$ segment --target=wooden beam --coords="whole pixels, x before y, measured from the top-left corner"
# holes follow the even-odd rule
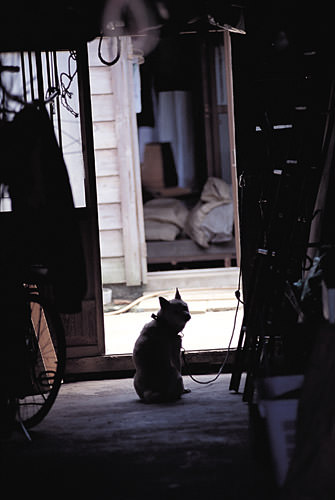
[[[207,248],[200,248],[193,240],[187,239],[182,240],[166,241],[148,241],[147,245],[148,263],[188,262],[193,261],[223,260],[228,259],[231,259],[236,257],[235,247],[234,242],[228,242],[224,244],[211,245]]]
[[[87,378],[94,378],[95,374],[110,373],[110,374],[123,372],[130,376],[134,375],[135,369],[131,354],[100,356],[89,356],[85,358],[75,359],[69,359],[67,362],[65,380],[71,380],[85,376]],[[227,354],[227,349],[192,351],[186,352],[186,362],[193,373],[215,373],[221,365]],[[224,373],[229,373],[233,364],[236,350],[232,348],[229,353]],[[187,374],[187,370],[184,368],[182,373]]]
[[[120,189],[121,209],[126,285],[140,285],[145,279],[143,261],[144,241],[144,229],[140,229],[143,220],[139,211],[139,198],[141,198],[139,175],[140,170],[138,148],[138,142],[134,140],[135,116],[136,118],[133,99],[133,69],[131,60],[132,54],[131,37],[124,37],[121,41],[121,58],[113,68],[113,91],[115,95],[115,124],[120,170]]]
[[[236,250],[237,266],[240,267],[240,227],[239,220],[238,197],[238,179],[237,174],[236,153],[235,132],[234,109],[233,79],[232,68],[231,41],[230,36],[231,36],[229,31],[224,31],[224,49],[225,59],[227,95],[228,126],[229,135],[230,155],[231,172],[234,213],[235,244]]]

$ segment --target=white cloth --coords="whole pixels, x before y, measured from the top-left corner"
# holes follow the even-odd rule
[[[188,211],[184,204],[179,200],[171,198],[159,198],[148,201],[144,205],[144,219],[146,240],[164,240],[169,241],[174,240],[184,227],[188,215]]]
[[[133,74],[134,94],[134,102],[135,112],[137,113],[141,113],[142,109],[141,98],[141,82],[139,65],[136,61],[136,63],[133,63]]]
[[[166,91],[158,93],[158,116],[157,123],[159,142],[167,142],[171,143],[173,153],[178,177],[178,186],[192,189],[195,179],[194,137],[193,132],[192,103],[190,93],[185,91]]]
[[[228,241],[232,239],[233,220],[233,206],[230,191],[230,186],[221,179],[212,177],[209,177],[202,191],[200,200],[190,212],[185,225],[185,233],[199,245],[204,248],[208,248],[210,243],[216,243]]]
[[[166,91],[158,93],[157,103],[155,94],[153,92],[153,104],[155,120],[156,124],[155,127],[139,127],[139,138],[140,160],[143,163],[145,144],[153,142],[167,142],[171,144],[178,177],[178,186],[192,189],[196,183],[195,165],[193,123],[192,104],[190,92],[184,91]]]

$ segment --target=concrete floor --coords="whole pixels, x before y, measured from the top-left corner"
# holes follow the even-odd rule
[[[132,379],[89,381],[64,384],[53,408],[43,422],[30,431],[33,442],[28,442],[22,433],[17,432],[1,444],[2,460],[1,470],[3,491],[12,491],[16,494],[32,494],[36,497],[60,498],[64,497],[101,499],[108,498],[119,500],[166,499],[274,500],[276,496],[268,469],[260,467],[251,448],[247,407],[242,401],[242,395],[228,392],[230,375],[221,375],[215,383],[208,385],[200,385],[185,377],[185,385],[193,391],[174,404],[146,405],[139,401],[133,388]],[[202,381],[210,379],[210,375],[198,376]]]

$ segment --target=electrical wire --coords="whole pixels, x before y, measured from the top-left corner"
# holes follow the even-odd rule
[[[235,294],[237,301],[234,318],[232,332],[229,342],[227,350],[226,355],[220,368],[218,372],[215,377],[211,379],[206,381],[202,381],[195,378],[190,372],[188,364],[185,357],[185,349],[182,348],[182,356],[187,373],[190,378],[195,382],[199,384],[206,385],[213,383],[218,379],[227,363],[230,352],[231,346],[234,336],[236,327],[237,317],[239,309],[239,305],[244,303],[240,298],[241,278],[241,267],[239,273],[238,287]]]
[[[241,295],[241,267],[239,273],[238,286],[235,292],[235,296],[237,300],[237,304],[235,310],[232,332],[229,342],[227,350],[226,355],[220,368],[218,372],[215,377],[207,381],[201,381],[195,378],[190,372],[188,364],[185,358],[185,350],[186,349],[182,348],[181,352],[185,367],[187,371],[188,376],[195,382],[201,384],[206,385],[210,384],[214,382],[218,379],[227,363],[230,352],[231,346],[234,336],[236,327],[237,317],[239,309],[240,304],[244,304],[240,297]],[[158,291],[147,294],[139,297],[129,304],[115,311],[105,313],[106,316],[110,316],[117,315],[124,313],[128,311],[143,301],[154,297],[166,294],[170,291],[166,290],[164,291]],[[188,288],[187,291],[198,291],[202,289],[196,288]],[[181,293],[184,291],[180,289]]]
[[[74,110],[69,103],[68,100],[72,98],[73,94],[69,89],[74,79],[77,74],[77,66],[72,73],[71,66],[71,61],[77,61],[76,52],[71,50],[69,54],[68,61],[68,72],[62,72],[59,77],[60,81],[61,93],[60,91],[61,99],[61,103],[66,110],[70,112],[76,119],[80,114]]]
[[[103,38],[103,35],[101,35],[99,40],[98,51],[98,55],[99,59],[103,64],[107,66],[111,66],[116,64],[120,58],[121,52],[121,41],[120,37],[117,37],[117,52],[115,57],[112,61],[108,61],[103,58],[102,55],[101,50]]]

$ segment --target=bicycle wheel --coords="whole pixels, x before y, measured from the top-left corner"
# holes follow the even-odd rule
[[[22,393],[17,398],[18,413],[17,418],[27,429],[36,425],[47,415],[55,400],[62,382],[65,368],[66,352],[64,331],[60,317],[53,307],[45,302],[37,293],[28,293],[28,304],[30,317],[29,326],[25,334],[27,365],[27,379],[23,385]]]

